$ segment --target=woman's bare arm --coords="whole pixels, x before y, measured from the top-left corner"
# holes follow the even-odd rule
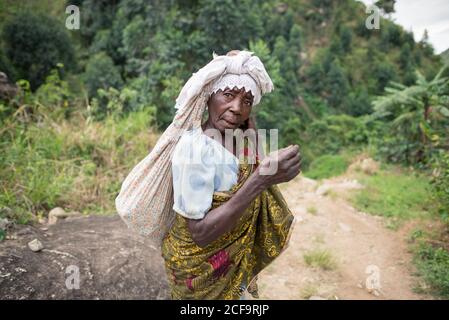
[[[225,233],[231,230],[250,204],[260,193],[271,185],[292,180],[300,171],[300,158],[298,146],[291,146],[281,150],[278,155],[278,171],[273,175],[262,175],[259,173],[261,167],[270,165],[270,158],[266,157],[255,171],[235,194],[226,202],[222,205],[208,212],[203,219],[188,219],[188,227],[195,243],[200,247],[204,247]]]

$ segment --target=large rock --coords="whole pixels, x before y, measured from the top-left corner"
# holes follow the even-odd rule
[[[108,216],[75,217],[63,220],[46,228],[28,226],[31,232],[12,240],[0,242],[0,292],[0,300],[17,299],[169,299],[169,292],[163,258],[161,256],[160,249],[147,239],[128,229],[118,215]],[[39,238],[46,246],[37,254],[29,249],[27,243]],[[79,289],[71,288],[67,285],[69,277],[79,273]],[[26,226],[17,225],[14,232],[18,232]]]

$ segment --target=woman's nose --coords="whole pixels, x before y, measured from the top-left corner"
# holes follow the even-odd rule
[[[243,106],[243,101],[242,103],[241,99],[235,98],[231,103],[231,105],[230,110],[237,114],[240,114]]]

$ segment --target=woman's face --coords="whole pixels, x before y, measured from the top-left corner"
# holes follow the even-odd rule
[[[209,114],[208,125],[224,133],[226,129],[236,129],[242,125],[249,117],[251,113],[254,98],[251,92],[245,92],[245,88],[239,89],[236,87],[233,89],[226,88],[224,91],[220,90],[213,94],[208,101],[208,110]]]

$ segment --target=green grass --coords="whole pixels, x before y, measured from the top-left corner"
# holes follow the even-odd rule
[[[300,294],[301,298],[306,300],[310,299],[310,297],[318,295],[319,291],[318,292],[318,288],[315,284],[309,283],[308,283],[301,289]]]
[[[415,174],[405,171],[388,169],[379,171],[378,174],[372,176],[360,175],[357,179],[366,187],[355,193],[352,200],[356,208],[362,211],[381,216],[392,218],[391,223],[393,226],[397,223],[411,218],[428,217],[434,213],[435,208],[430,199],[431,194],[429,180],[427,177]]]
[[[304,260],[307,266],[318,268],[320,268],[324,270],[335,270],[337,266],[337,263],[335,259],[329,250],[321,249],[316,249],[309,251],[304,254]]]
[[[419,275],[422,276],[430,288],[427,291],[442,297],[442,298],[449,299],[449,253],[445,248],[434,246],[425,242],[420,242],[414,250],[414,262],[417,268]]]
[[[305,172],[304,171],[304,176],[313,179],[322,179],[340,175],[345,172],[349,164],[348,160],[344,156],[338,155],[325,155],[321,156],[313,161]]]
[[[28,223],[47,213],[51,209],[57,206],[70,210],[93,213],[115,213],[114,199],[119,190],[121,182],[132,167],[145,156],[156,142],[157,136],[149,126],[152,116],[146,111],[140,111],[119,119],[111,117],[101,122],[92,122],[81,114],[75,115],[69,120],[47,118],[39,122],[32,122],[24,126],[17,122],[0,136],[0,207],[9,209],[0,211],[0,215],[21,224]]]

